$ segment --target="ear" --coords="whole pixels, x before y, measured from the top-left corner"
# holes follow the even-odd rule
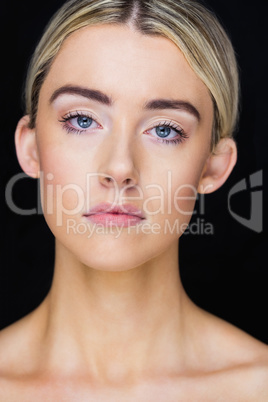
[[[237,149],[236,144],[234,140],[230,138],[225,138],[220,140],[216,147],[215,151],[211,153],[206,162],[199,182],[198,189],[199,194],[210,193],[216,190],[222,186],[227,179],[231,172],[237,160]]]
[[[21,167],[24,172],[28,175],[34,178],[39,178],[40,167],[37,147],[35,130],[29,128],[29,122],[30,120],[28,114],[27,116],[22,117],[18,123],[15,134],[15,143],[18,160]]]

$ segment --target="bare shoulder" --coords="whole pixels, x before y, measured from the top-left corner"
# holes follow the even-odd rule
[[[19,378],[28,372],[32,369],[31,365],[33,361],[34,347],[36,340],[36,335],[34,331],[33,320],[34,313],[31,313],[0,331],[0,394],[15,378]]]
[[[185,373],[181,372],[170,381],[156,381],[155,385],[151,387],[147,394],[146,401],[168,401],[167,395],[171,395],[169,400],[204,400],[209,401],[222,400],[235,401],[239,400],[264,402],[268,402],[268,346],[232,325],[212,315],[201,310],[195,321],[197,328],[195,341],[198,352],[193,361],[192,369]],[[36,315],[31,314],[0,332],[0,401],[35,400],[38,395],[39,400],[46,400],[48,393],[58,392],[58,385],[53,388],[51,382],[44,385],[37,376],[35,363],[40,355],[40,347],[42,340],[37,337],[35,329],[40,327],[40,323]],[[92,391],[86,383],[84,393],[85,399],[81,396],[79,400],[87,400]],[[76,396],[83,386],[78,382],[74,387]],[[147,384],[137,399],[143,401],[144,395],[143,391],[149,386]],[[129,400],[124,395],[124,399],[118,397],[113,400]],[[60,400],[59,393],[57,398],[53,396],[52,400]],[[97,397],[93,400],[106,400]],[[34,395],[30,400],[29,395]]]
[[[0,331],[0,373],[2,373],[4,368],[8,369],[12,367],[13,360],[17,362],[25,360],[26,355],[29,350],[30,342],[32,337],[31,334],[31,313],[29,315],[23,318],[12,324]]]
[[[210,377],[214,380],[218,387],[229,390],[228,393],[229,400],[233,400],[234,394],[238,399],[243,397],[245,401],[268,401],[268,346],[242,330],[223,320],[208,313],[204,312],[206,324],[207,338],[209,343],[210,361],[210,366],[214,368]]]
[[[36,314],[33,312],[0,331],[0,401],[16,401],[18,400],[25,401],[30,399],[27,397],[29,386],[27,385],[35,383],[35,379],[33,374],[36,370],[34,365],[37,360],[36,346],[38,339],[35,329],[36,327]]]
[[[268,349],[266,345],[262,344],[254,340],[251,342],[244,342],[252,349],[244,350],[244,357],[242,354],[242,349],[237,355],[235,361],[232,361],[230,365],[221,371],[215,373],[214,378],[216,379],[215,384],[218,384],[218,389],[221,389],[224,395],[228,396],[228,400],[236,400],[265,402],[268,401]],[[214,392],[218,392],[215,389]]]

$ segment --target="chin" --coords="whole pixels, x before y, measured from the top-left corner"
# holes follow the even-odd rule
[[[154,251],[151,245],[140,239],[139,236],[121,236],[117,238],[107,235],[92,236],[90,239],[82,235],[74,236],[65,236],[61,238],[57,236],[56,245],[57,243],[58,254],[65,255],[64,259],[78,265],[82,264],[84,266],[93,269],[101,271],[118,272],[127,271],[137,267],[154,257]]]
[[[142,265],[151,258],[146,259],[143,255],[135,253],[122,250],[120,254],[117,251],[112,253],[110,252],[99,254],[101,253],[88,253],[88,255],[77,256],[79,261],[86,267],[99,271],[112,272],[122,272],[131,270],[136,268]]]

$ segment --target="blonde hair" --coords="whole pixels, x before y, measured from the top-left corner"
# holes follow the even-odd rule
[[[75,31],[83,27],[100,24],[126,24],[130,25],[140,32],[146,35],[155,35],[166,37],[175,43],[182,52],[193,70],[209,89],[214,105],[214,124],[212,132],[212,150],[221,138],[232,136],[237,123],[239,94],[239,85],[238,70],[234,50],[226,33],[213,13],[194,0],[70,0],[62,6],[49,23],[33,55],[28,72],[25,91],[26,113],[30,115],[30,127],[34,128],[36,118],[40,89],[58,52],[64,40]]]

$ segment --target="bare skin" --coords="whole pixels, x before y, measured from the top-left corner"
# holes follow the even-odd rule
[[[192,187],[201,192],[214,191],[224,183],[236,162],[236,147],[230,138],[219,143],[217,156],[211,156],[209,147],[213,115],[212,102],[207,89],[191,69],[176,46],[166,39],[143,36],[126,27],[101,26],[82,29],[68,38],[56,58],[41,90],[36,127],[33,131],[28,128],[28,118],[24,117],[19,123],[16,134],[17,154],[22,167],[32,177],[43,176],[43,208],[46,219],[56,239],[55,273],[51,290],[41,305],[31,314],[0,332],[0,400],[9,401],[158,401],[226,401],[266,401],[268,397],[268,347],[240,330],[200,309],[190,301],[181,284],[178,267],[178,239],[181,233],[154,231],[155,225],[163,230],[166,220],[172,225],[178,218],[181,224],[188,224],[194,206]],[[112,177],[128,202],[145,212],[140,231],[129,232],[125,227],[118,237],[110,232],[89,234],[67,229],[70,218],[74,228],[86,223],[93,226],[84,215],[85,208],[77,209],[77,192],[66,190],[49,199],[48,186],[79,185],[80,196],[86,195],[85,178],[86,173],[99,173],[91,182],[91,203],[113,202],[114,190],[108,177]],[[155,127],[169,120],[187,133],[187,138],[177,144],[167,144],[157,138]],[[56,96],[55,91],[69,85],[97,89],[114,99],[111,105],[103,104],[82,95],[66,93]],[[144,110],[143,105],[150,99],[177,99],[193,106],[198,112],[183,107],[178,110]],[[96,122],[81,134],[74,133],[78,119],[72,115],[68,122],[62,123],[62,116],[77,111],[92,116]],[[171,208],[167,207],[167,192],[163,192],[163,209],[159,198],[155,198],[157,186],[166,189],[168,171],[171,178]],[[177,189],[186,184],[190,186],[184,190],[179,209],[174,198]],[[137,197],[137,188],[142,190],[143,198]]]

